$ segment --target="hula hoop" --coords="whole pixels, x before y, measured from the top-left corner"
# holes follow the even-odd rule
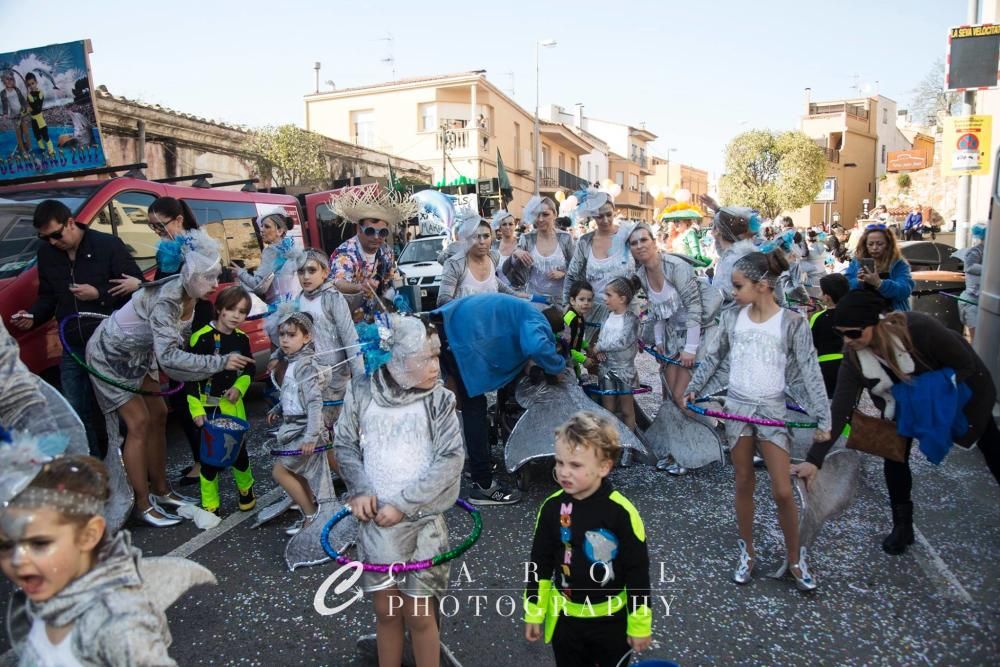
[[[695,403],[687,402],[686,407],[693,412],[701,415],[715,418],[736,421],[756,425],[784,428],[813,429],[818,427],[818,422],[801,422],[793,421],[775,420],[752,417],[746,417],[712,409],[705,408],[694,404],[700,402],[705,402],[719,399],[711,397],[704,397],[696,399]]]
[[[274,456],[302,456],[303,454],[300,448],[299,450],[271,450],[270,453]],[[328,444],[315,448],[311,455],[327,451],[333,448],[334,444]]]
[[[340,406],[344,404],[344,399],[339,399],[336,400],[323,401],[323,406],[326,407],[336,406]]]
[[[640,340],[638,344],[641,350],[649,354],[659,361],[665,363],[687,368],[677,360],[661,354],[654,349],[648,347]],[[696,361],[691,368],[696,367],[701,363]]]
[[[429,559],[387,564],[367,563],[353,560],[335,550],[329,543],[329,535],[333,527],[351,513],[350,507],[346,506],[337,512],[327,523],[323,528],[320,538],[322,547],[328,556],[343,565],[360,563],[364,571],[386,573],[406,572],[424,570],[450,561],[458,557],[474,545],[478,540],[482,531],[482,521],[480,513],[476,508],[460,497],[454,504],[469,513],[473,521],[473,529],[469,536],[458,546],[441,554],[436,555]]]
[[[636,395],[650,393],[653,389],[648,385],[641,385],[637,388],[629,390],[603,390],[592,384],[580,385],[583,390],[590,395],[607,396]]]
[[[942,291],[938,293],[950,297],[960,302],[966,303],[972,305],[979,305],[979,301],[973,301],[954,294]]]
[[[179,382],[165,390],[152,391],[130,386],[120,382],[103,374],[86,363],[85,359],[73,351],[66,338],[65,328],[70,320],[86,317],[106,319],[111,316],[100,313],[81,312],[70,314],[63,318],[59,324],[58,331],[61,344],[75,362],[91,375],[101,381],[122,390],[139,395],[155,397],[168,397],[184,389],[184,382]]]

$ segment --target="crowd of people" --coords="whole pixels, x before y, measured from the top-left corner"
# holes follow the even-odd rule
[[[80,225],[59,201],[41,202],[33,215],[39,239],[39,299],[9,322],[14,331],[40,326],[52,318],[72,321],[60,370],[62,390],[86,430],[89,451],[56,446],[39,429],[0,432],[0,566],[18,587],[9,629],[23,664],[170,664],[165,616],[143,593],[142,564],[124,526],[129,517],[161,529],[190,518],[207,526],[222,513],[219,476],[230,469],[242,512],[257,505],[245,435],[250,409],[243,400],[258,372],[244,325],[255,295],[270,304],[265,326],[272,343],[266,381],[276,389],[265,421],[273,429],[272,474],[287,496],[269,518],[294,505],[301,517],[287,531],[300,564],[324,561],[318,531],[346,501],[358,523],[357,559],[378,564],[427,560],[449,548],[444,512],[459,498],[466,469],[468,503],[482,507],[518,503],[522,494],[494,474],[487,395],[498,391],[498,412],[519,381],[540,386],[579,382],[596,389],[601,402],[537,437],[553,444],[554,476],[561,489],[539,509],[531,555],[540,576],[525,590],[525,638],[552,641],[558,665],[613,664],[650,644],[649,556],[639,510],[607,480],[615,464],[628,465],[617,425],[640,432],[632,391],[640,387],[635,357],[648,349],[659,362],[662,397],[691,419],[694,403],[726,386],[722,431],[734,466],[736,543],[732,581],[750,584],[756,565],[753,532],[757,458],[768,470],[792,581],[803,592],[817,588],[800,535],[793,475],[812,486],[866,389],[885,422],[897,426],[903,455],[884,462],[893,526],[882,547],[890,554],[903,553],[914,540],[909,455],[916,432],[924,454],[941,457],[953,443],[979,446],[994,477],[1000,478],[1000,434],[992,417],[994,382],[964,336],[909,308],[914,283],[893,232],[882,222],[861,225],[852,253],[845,230],[798,229],[787,219],[766,223],[751,209],[720,206],[706,197],[710,225],[694,205],[670,210],[680,222],[654,226],[620,220],[608,192],[579,191],[569,226],[557,223],[559,206],[550,198],[534,196],[522,210],[523,234],[508,211],[457,225],[446,253],[436,311],[408,315],[394,297],[394,254],[387,240],[416,213],[413,202],[393,192],[353,191],[330,202],[335,214],[356,225],[356,233],[332,253],[295,247],[289,217],[274,213],[257,221],[265,247],[257,270],[224,265],[220,249],[183,202],[164,196],[149,207],[149,225],[160,237],[155,278],[147,282],[121,240]],[[399,665],[407,634],[418,665],[438,665],[441,638],[434,606],[419,603],[447,592],[447,563],[404,574],[365,572],[360,585],[374,600],[380,665]],[[184,425],[192,463],[172,485],[166,473],[167,401]],[[803,462],[793,463],[791,431],[783,423],[789,398],[815,422],[814,442]],[[39,393],[5,330],[0,332],[0,366],[26,393]],[[978,299],[986,226],[975,227],[975,245],[965,253],[968,302]],[[243,429],[224,456],[205,454],[208,428]],[[682,462],[668,456],[655,464],[672,476],[690,474]],[[181,487],[198,484],[200,499],[183,494]],[[973,334],[976,317],[971,309],[962,316]],[[191,581],[212,579],[196,568]],[[919,410],[930,400],[943,409]]]

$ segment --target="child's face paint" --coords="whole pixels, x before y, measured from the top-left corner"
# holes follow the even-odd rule
[[[628,306],[628,302],[623,295],[608,287],[605,291],[605,303],[609,310],[616,314],[620,314],[624,313]]]
[[[439,337],[435,334],[427,339],[423,350],[406,358],[404,364],[405,378],[394,378],[402,385],[408,385],[413,388],[426,390],[433,389],[440,378],[440,364],[439,360],[440,344]]]
[[[58,511],[48,508],[31,509],[9,509],[0,514],[0,570],[34,602],[44,602],[59,593],[71,582],[89,570],[94,546],[83,542],[80,529],[73,523],[65,522]]]
[[[311,336],[303,332],[296,326],[282,326],[279,331],[279,346],[284,354],[289,355],[296,353],[306,344],[311,340]]]
[[[600,457],[597,447],[575,447],[557,438],[555,446],[555,466],[556,480],[567,494],[578,500],[582,500],[588,497],[598,490],[604,478],[610,473],[613,466],[612,461]]]
[[[594,297],[593,291],[588,290],[581,290],[576,297],[571,297],[570,304],[578,314],[584,316],[588,314],[592,308]]]
[[[312,291],[320,287],[325,281],[330,271],[324,267],[318,262],[314,260],[308,260],[302,267],[298,269],[297,273],[300,285],[306,291]]]
[[[248,300],[244,300],[238,304],[235,308],[226,308],[222,309],[218,316],[219,324],[231,331],[244,323],[248,316],[250,306]]]

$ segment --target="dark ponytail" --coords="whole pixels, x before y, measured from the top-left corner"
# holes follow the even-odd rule
[[[634,275],[630,277],[619,277],[614,279],[608,283],[607,288],[612,290],[624,298],[627,304],[630,304],[635,295],[641,290],[641,282],[637,276]]]
[[[171,220],[179,216],[183,217],[183,228],[186,230],[193,230],[199,227],[196,217],[188,204],[182,200],[179,200],[173,197],[165,196],[156,199],[149,207],[149,212],[155,213],[159,216]]]

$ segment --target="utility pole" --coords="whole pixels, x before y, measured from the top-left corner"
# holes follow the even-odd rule
[[[958,184],[955,239],[955,247],[960,249],[967,248],[971,214],[971,194],[972,178],[970,174],[960,175]],[[963,95],[962,116],[971,116],[974,112],[976,95],[974,90],[966,90]],[[967,9],[967,25],[973,25],[978,22],[979,12],[979,0],[968,0]]]

